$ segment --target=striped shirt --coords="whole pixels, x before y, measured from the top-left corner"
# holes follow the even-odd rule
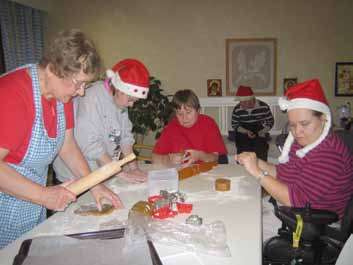
[[[264,102],[257,99],[254,108],[248,109],[242,108],[239,103],[234,107],[232,115],[232,119],[231,123],[233,128],[236,132],[244,132],[244,129],[249,130],[255,133],[262,132],[262,134],[267,133],[273,127],[274,121],[272,113],[268,105]]]
[[[353,193],[353,156],[340,138],[334,134],[329,134],[322,143],[308,153],[303,158],[299,158],[295,153],[297,149],[303,148],[298,144],[293,142],[289,155],[290,161],[276,166],[277,172],[277,178],[288,186],[290,203],[295,207],[304,207],[307,202],[310,202],[312,208],[330,210],[335,212],[342,218],[346,205]]]

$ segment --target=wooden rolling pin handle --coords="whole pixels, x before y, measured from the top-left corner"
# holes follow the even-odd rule
[[[66,188],[75,194],[78,195],[84,192],[98,184],[104,181],[121,170],[121,166],[135,159],[136,157],[134,153],[133,153],[117,161],[113,161],[96,170],[88,175],[79,179],[71,184]]]

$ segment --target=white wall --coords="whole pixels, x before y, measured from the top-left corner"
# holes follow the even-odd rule
[[[333,108],[353,98],[334,98],[334,70],[335,62],[344,61],[353,61],[353,36],[351,28],[353,24],[353,0],[347,0],[265,0],[148,0],[60,0],[17,0],[46,10],[48,14],[47,32],[49,37],[56,31],[66,28],[80,28],[93,38],[97,45],[106,66],[109,67],[122,58],[131,57],[139,58],[147,65],[152,75],[160,79],[168,93],[172,93],[178,89],[193,88],[200,97],[206,96],[206,79],[222,79],[224,95],[226,81],[225,38],[277,38],[278,49],[277,64],[277,95],[282,95],[283,77],[298,77],[299,81],[315,78],[319,78],[325,90],[330,103]]]

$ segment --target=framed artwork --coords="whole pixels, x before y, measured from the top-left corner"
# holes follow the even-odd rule
[[[208,79],[207,82],[207,95],[210,96],[222,96],[222,80],[220,79]]]
[[[297,78],[284,78],[283,81],[283,93],[284,95],[288,88],[290,88],[292,86],[297,84],[298,82]]]
[[[226,77],[227,81],[226,88],[226,94],[234,96],[238,87],[241,85],[250,86],[255,94],[256,95],[276,95],[276,58],[277,54],[276,39],[272,38],[264,38],[262,39],[226,39]]]
[[[337,64],[336,62],[335,73],[335,96],[353,96],[353,62],[338,62]]]

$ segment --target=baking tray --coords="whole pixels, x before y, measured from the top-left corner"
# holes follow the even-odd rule
[[[88,232],[71,234],[65,235],[74,238],[83,240],[88,239],[97,239],[106,240],[120,238],[124,237],[125,228],[119,228],[121,229],[116,229]],[[32,239],[28,239],[23,241],[17,254],[15,257],[12,265],[22,265],[27,256],[29,252],[32,241]],[[152,265],[163,265],[153,244],[151,240],[147,240],[152,261]]]

